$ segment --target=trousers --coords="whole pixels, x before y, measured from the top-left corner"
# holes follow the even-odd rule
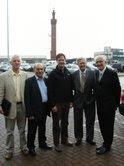
[[[61,142],[65,142],[68,138],[68,121],[69,107],[69,103],[60,103],[62,104],[57,104],[58,112],[52,112],[53,124],[53,135],[54,145],[57,145],[55,146],[59,145],[60,133],[61,135]]]
[[[13,152],[14,148],[14,133],[15,125],[17,122],[17,126],[19,131],[20,145],[20,149],[22,150],[26,148],[27,147],[26,142],[25,132],[26,118],[25,112],[22,109],[22,104],[17,104],[17,115],[15,119],[7,119],[9,118],[5,117],[5,126],[7,135],[6,142],[6,151],[9,152]]]

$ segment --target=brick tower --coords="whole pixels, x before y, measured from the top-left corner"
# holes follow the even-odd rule
[[[54,60],[56,59],[56,26],[57,20],[55,18],[55,13],[54,9],[52,13],[51,26],[51,59]]]

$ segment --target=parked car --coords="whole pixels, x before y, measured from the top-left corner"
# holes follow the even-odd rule
[[[72,73],[79,69],[77,65],[75,64],[66,64],[65,67],[70,71],[68,72]]]
[[[124,68],[122,64],[120,63],[114,63],[113,65],[112,63],[112,68],[116,69],[118,72],[123,72],[124,70]]]
[[[21,67],[22,70],[27,71],[32,71],[32,66],[28,63],[22,63],[20,67]]]
[[[110,69],[116,71],[117,73],[117,69],[112,67],[111,65],[107,64],[106,66]]]
[[[97,68],[94,64],[90,63],[87,63],[87,68],[93,70],[97,70]]]
[[[51,64],[45,67],[45,71],[46,75],[49,75],[52,70],[55,69],[56,65],[57,64]]]
[[[0,71],[3,72],[8,71],[11,67],[11,65],[7,63],[3,64],[0,66]]]

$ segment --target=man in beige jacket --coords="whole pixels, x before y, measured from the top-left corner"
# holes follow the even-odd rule
[[[5,116],[5,125],[7,133],[6,145],[6,149],[5,158],[6,159],[8,160],[12,158],[14,149],[14,134],[15,122],[17,122],[17,126],[19,131],[20,139],[20,148],[22,152],[24,155],[28,154],[27,148],[26,148],[25,129],[25,125],[26,119],[24,101],[24,93],[25,81],[27,77],[27,75],[25,72],[21,71],[20,70],[21,59],[20,58],[18,55],[14,55],[11,59],[11,61],[12,69],[0,75],[0,113],[4,114],[1,106],[3,99],[7,99],[11,104],[10,111],[8,116]]]

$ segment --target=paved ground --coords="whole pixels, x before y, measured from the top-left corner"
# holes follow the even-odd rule
[[[31,157],[30,155],[26,156],[24,156],[20,153],[19,144],[18,131],[16,127],[15,132],[15,149],[13,159],[9,161],[4,160],[5,142],[6,136],[4,124],[4,118],[1,114],[0,117],[0,166],[29,166],[27,165],[34,166],[123,166],[124,164],[124,116],[121,116],[117,111],[116,115],[114,139],[111,151],[103,155],[99,156],[95,153],[96,146],[99,146],[102,141],[101,132],[100,134],[98,122],[96,119],[95,126],[95,133],[94,140],[96,141],[97,145],[95,146],[91,146],[86,144],[85,139],[85,124],[84,127],[84,136],[82,145],[78,147],[74,146],[75,147],[67,147],[63,146],[63,152],[61,153],[57,153],[56,151],[52,150],[53,151],[48,151],[42,150],[38,148],[37,140],[37,136],[36,139],[36,148],[37,156],[35,157]],[[46,131],[47,138],[47,142],[52,145],[53,145],[52,131],[52,119],[48,117],[47,122],[47,133]],[[69,137],[72,142],[75,142],[74,138],[73,119],[73,110],[70,111],[69,122]],[[124,89],[124,77],[120,77],[122,86]],[[119,76],[123,76],[123,73],[122,75]]]
[[[0,115],[0,166],[29,166],[27,165],[34,166],[123,166],[124,164],[124,117],[120,115],[117,110],[116,116],[114,140],[111,151],[105,154],[100,156],[95,154],[95,150],[96,146],[91,146],[86,144],[85,139],[85,132],[84,135],[83,142],[81,146],[77,147],[76,146],[72,147],[67,147],[63,146],[63,152],[61,153],[57,153],[56,151],[52,150],[53,151],[48,151],[42,150],[38,148],[37,139],[36,137],[36,148],[37,156],[35,157],[31,157],[30,155],[26,156],[23,156],[20,152],[19,145],[18,132],[16,127],[15,134],[15,150],[14,155],[12,160],[8,161],[7,162],[4,158],[5,140],[5,136],[4,119],[2,115]],[[52,130],[51,126],[52,122],[51,118],[47,118],[47,140],[49,144],[53,145],[52,136]],[[70,120],[69,129],[69,136],[70,140],[74,142],[73,125],[73,110],[70,111],[69,122]],[[95,141],[97,142],[97,146],[99,146],[102,141],[102,138],[99,129],[98,121],[96,119],[95,128]]]

